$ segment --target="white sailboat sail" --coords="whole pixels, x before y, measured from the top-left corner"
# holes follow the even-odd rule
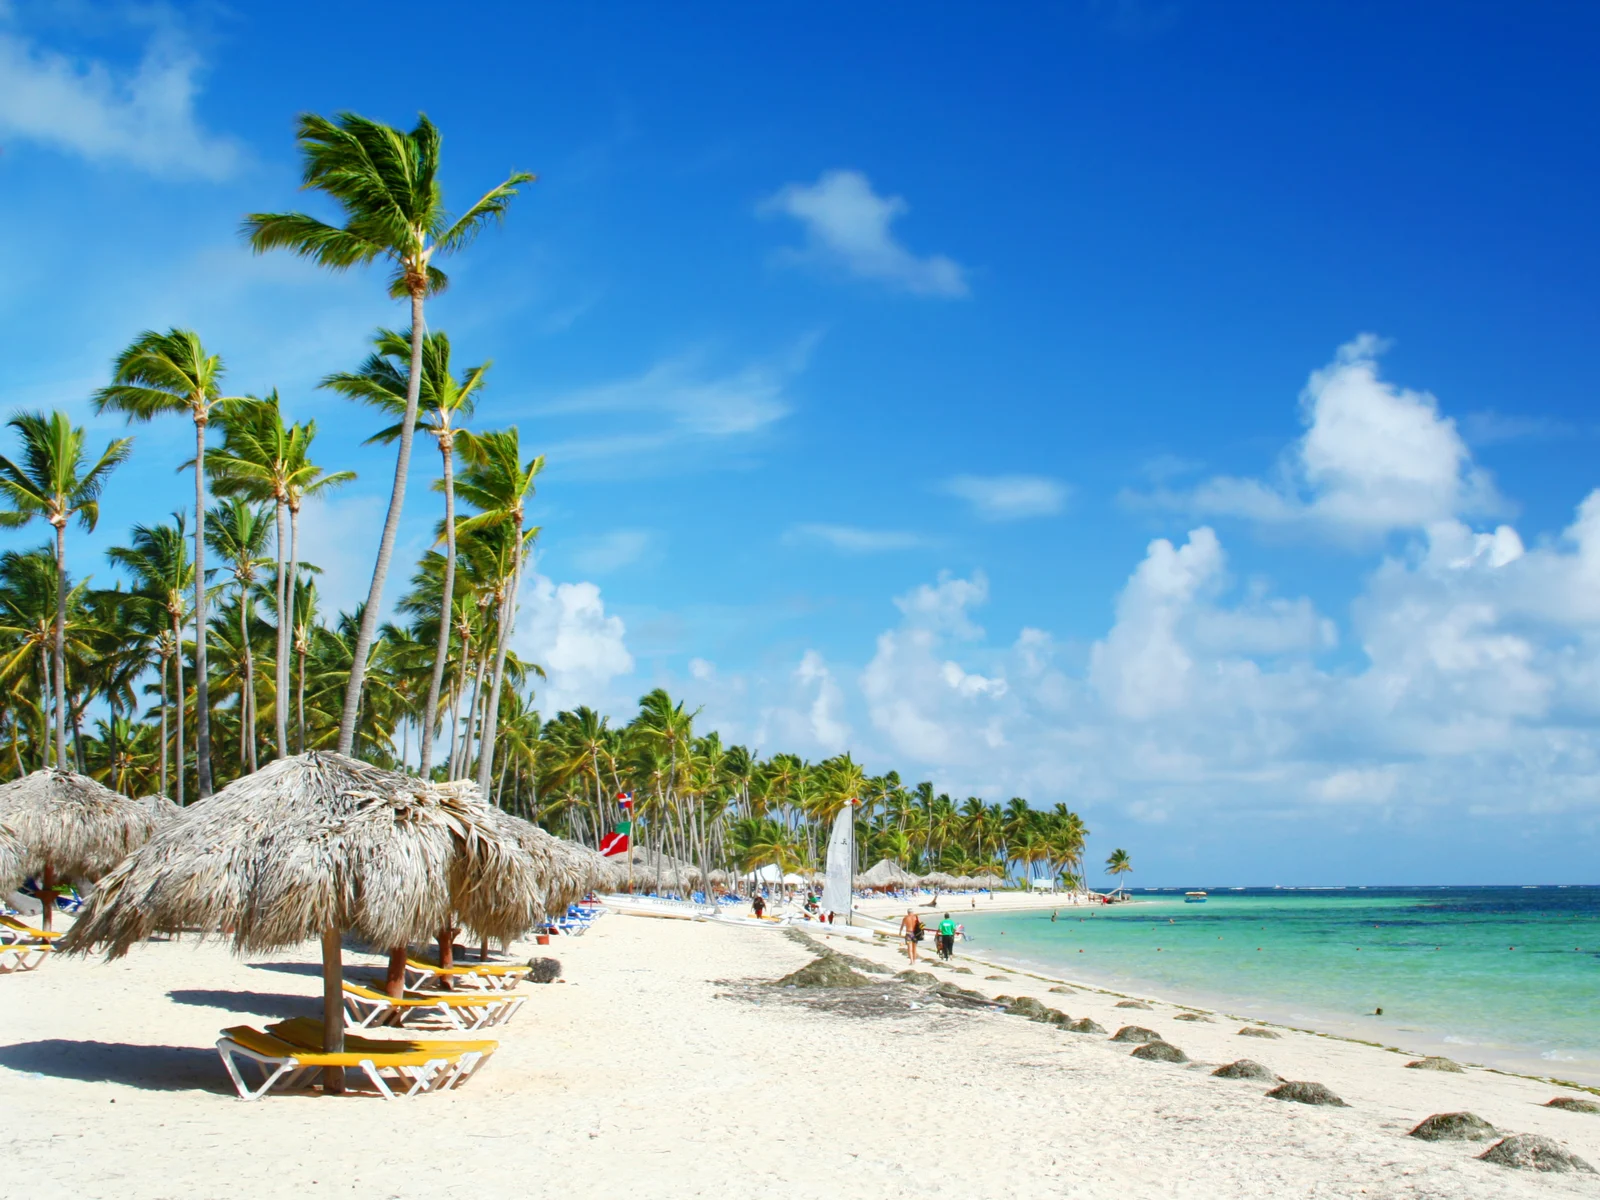
[[[854,806],[847,804],[836,817],[828,844],[825,881],[821,899],[821,909],[836,914],[835,921],[851,924],[855,848],[854,843]]]

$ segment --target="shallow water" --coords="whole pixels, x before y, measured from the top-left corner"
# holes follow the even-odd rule
[[[984,914],[952,912],[967,925],[970,952],[1085,980],[1310,1028],[1511,1069],[1600,1085],[1600,887],[1507,888],[1242,889],[1214,892],[1205,904],[1185,903],[1181,891],[1134,893],[1135,903],[1091,910],[1066,908],[1053,923],[1050,911]]]

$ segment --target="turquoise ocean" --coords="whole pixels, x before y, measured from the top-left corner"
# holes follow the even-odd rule
[[[1235,889],[1212,891],[1205,903],[1186,903],[1182,891],[1135,891],[1129,904],[1105,907],[1051,910],[986,914],[961,911],[962,897],[950,896],[951,914],[966,925],[969,953],[1046,974],[1226,1012],[1241,1018],[1268,1020],[1500,1068],[1600,1085],[1600,886],[1525,888],[1421,888]]]

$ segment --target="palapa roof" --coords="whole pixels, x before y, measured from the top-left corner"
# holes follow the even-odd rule
[[[910,885],[917,881],[895,863],[887,859],[882,859],[867,871],[856,877],[856,886],[874,888]]]
[[[953,888],[960,885],[956,877],[943,872],[934,872],[920,877],[920,884],[942,888]]]
[[[147,804],[127,798],[88,777],[69,771],[42,769],[0,787],[0,822],[7,826],[21,848],[24,873],[37,873],[48,864],[62,879],[99,879],[134,850],[145,844],[162,823]]]
[[[10,892],[22,882],[26,874],[23,848],[21,844],[5,825],[0,825],[0,893]]]
[[[515,841],[524,852],[534,860],[542,882],[545,916],[561,916],[568,907],[601,883],[608,873],[607,861],[595,851],[572,841],[560,838],[534,824],[484,803],[486,817],[497,831]]]
[[[101,945],[115,958],[155,930],[228,930],[234,951],[247,954],[297,944],[333,928],[352,933],[376,947],[394,947],[430,937],[449,923],[452,914],[485,937],[513,938],[543,918],[545,870],[467,789],[444,787],[328,751],[284,758],[236,781],[168,825],[106,877],[63,945],[80,953]]]
[[[147,807],[152,813],[160,824],[164,825],[181,818],[185,810],[165,795],[153,794],[138,798],[137,802]]]

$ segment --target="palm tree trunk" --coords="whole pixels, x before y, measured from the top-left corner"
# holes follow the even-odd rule
[[[503,603],[499,624],[496,660],[488,706],[484,719],[478,778],[479,790],[486,794],[494,756],[500,702],[507,654],[514,627],[517,593],[520,581],[521,551],[521,520],[516,525],[513,543],[513,565],[509,591]]]
[[[185,803],[185,695],[181,654],[181,618],[176,612],[173,616],[173,633],[177,650],[174,656],[176,691],[176,802],[181,808]]]
[[[41,769],[49,768],[52,760],[53,726],[51,719],[51,698],[53,694],[53,673],[50,666],[52,657],[42,638],[39,642],[40,676],[39,707],[39,721],[40,725],[38,747]]]
[[[285,505],[281,497],[275,497],[276,535],[276,606],[277,632],[275,666],[275,737],[278,757],[289,756],[288,729],[288,713],[290,640],[293,627],[292,616],[287,612],[285,558]]]
[[[425,707],[421,749],[420,773],[423,778],[429,777],[439,698],[449,647],[456,555],[453,467],[453,442],[449,433],[443,433],[439,440],[443,464],[446,554],[436,655]]]
[[[205,453],[206,419],[201,413],[195,420],[196,433],[195,488],[196,500],[195,553],[196,707],[197,766],[197,793],[200,800],[212,794],[211,749],[208,682],[206,597],[205,592],[205,482],[203,466]]]
[[[368,654],[377,629],[384,587],[402,510],[420,391],[424,329],[424,302],[422,291],[413,291],[411,298],[411,353],[405,410],[400,433],[393,487],[365,609],[354,649],[351,671],[345,694],[337,750],[348,755],[353,747]]]
[[[250,645],[247,612],[249,603],[247,590],[241,582],[240,589],[240,629],[244,660],[244,688],[241,705],[241,741],[240,760],[241,770],[254,774],[257,768],[255,725],[254,665],[252,649]]]
[[[485,645],[476,657],[472,693],[467,718],[464,724],[460,758],[453,778],[465,778],[469,767],[472,762],[475,726],[480,717],[479,708],[482,692],[483,680],[487,665],[487,648]]]
[[[298,575],[298,523],[299,503],[291,500],[289,507],[290,519],[290,550],[288,574],[285,584],[284,616],[279,619],[287,625],[289,640],[285,644],[287,650],[295,637],[295,588]],[[296,647],[299,669],[299,681],[297,705],[297,754],[305,751],[304,705],[304,654]],[[286,692],[288,676],[285,668],[284,677]]]
[[[305,715],[304,710],[305,688],[305,669],[306,649],[298,645],[298,638],[296,648],[298,671],[297,702],[297,753],[305,753]]]
[[[163,797],[169,797],[168,776],[169,740],[168,723],[168,666],[167,655],[162,653],[160,666],[161,676],[160,686],[161,690],[161,735],[160,792]]]
[[[57,606],[54,640],[54,687],[56,711],[56,760],[58,769],[64,769],[66,761],[66,728],[64,638],[66,615],[66,587],[64,521],[56,526]]]

